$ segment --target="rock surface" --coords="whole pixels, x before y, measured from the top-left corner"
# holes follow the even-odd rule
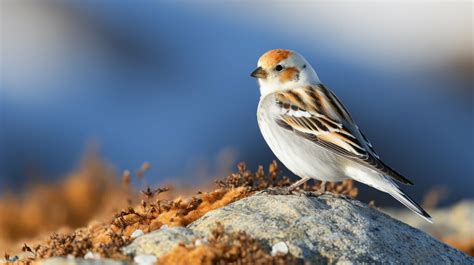
[[[138,255],[153,255],[159,257],[167,253],[176,246],[181,243],[188,244],[192,243],[197,238],[191,230],[181,227],[174,227],[172,228],[163,228],[147,234],[141,236],[137,238],[129,245],[123,249],[123,253],[127,255],[137,256]]]
[[[123,249],[124,254],[135,256],[140,255],[153,255],[159,258],[181,243],[189,244],[206,237],[219,221],[228,232],[244,231],[255,239],[259,239],[271,249],[278,249],[278,252],[288,252],[313,264],[325,263],[412,264],[474,264],[474,259],[457,250],[442,243],[423,232],[388,216],[358,201],[327,194],[317,197],[307,196],[303,194],[289,195],[272,195],[261,192],[208,213],[185,228],[179,227],[161,229],[136,238],[133,243]]]
[[[302,258],[312,263],[350,263],[427,264],[474,264],[474,259],[457,250],[442,243],[423,232],[390,217],[358,201],[326,194],[319,197],[308,197],[304,195],[270,195],[263,192],[254,195],[208,213],[187,227],[196,234],[207,235],[217,222],[222,223],[227,231],[237,231],[241,230],[271,246],[281,241],[287,245],[290,253],[297,257]]]

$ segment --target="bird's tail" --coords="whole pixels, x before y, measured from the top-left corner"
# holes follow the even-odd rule
[[[399,188],[397,184],[387,177],[382,175],[370,174],[362,170],[352,168],[347,170],[350,172],[349,176],[358,181],[375,188],[381,191],[385,192],[389,194],[411,210],[427,221],[433,223],[431,216],[419,205],[414,201]]]
[[[384,190],[404,205],[414,212],[427,221],[431,223],[433,223],[432,217],[419,205],[414,201],[407,195],[398,187],[396,187],[389,190]]]

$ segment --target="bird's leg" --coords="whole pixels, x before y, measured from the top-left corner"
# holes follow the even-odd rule
[[[297,188],[301,185],[308,181],[311,178],[307,177],[304,177],[302,178],[288,187],[288,191],[291,192]]]
[[[318,195],[321,195],[325,193],[326,191],[326,181],[321,181],[320,187],[317,192]]]
[[[308,181],[311,178],[305,177],[299,180],[291,185],[291,186],[284,188],[268,189],[264,192],[266,192],[273,195],[290,195],[296,189],[301,185]]]

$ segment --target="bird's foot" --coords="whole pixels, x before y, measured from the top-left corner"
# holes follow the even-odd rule
[[[318,197],[323,195],[329,192],[326,191],[326,182],[324,181],[322,181],[318,190],[307,192],[308,197],[309,196]]]
[[[290,188],[288,187],[276,187],[274,188],[269,188],[265,190],[263,191],[271,195],[290,195],[295,194],[295,190],[288,189]]]
[[[327,193],[324,191],[314,191],[310,193],[312,194],[311,195],[315,197],[318,197],[323,195]]]
[[[315,196],[314,193],[315,192],[307,191],[306,191],[302,189],[291,189],[288,187],[278,187],[276,188],[269,188],[263,191],[264,192],[271,195],[291,195],[308,196],[306,197]]]
[[[326,192],[326,181],[322,181],[320,184],[320,185],[319,189],[313,192],[312,191],[313,196],[319,197],[320,196],[325,194]]]

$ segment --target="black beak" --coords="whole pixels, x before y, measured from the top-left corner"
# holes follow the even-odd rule
[[[259,67],[257,68],[249,75],[255,78],[264,79],[267,77],[267,72],[261,67]]]

